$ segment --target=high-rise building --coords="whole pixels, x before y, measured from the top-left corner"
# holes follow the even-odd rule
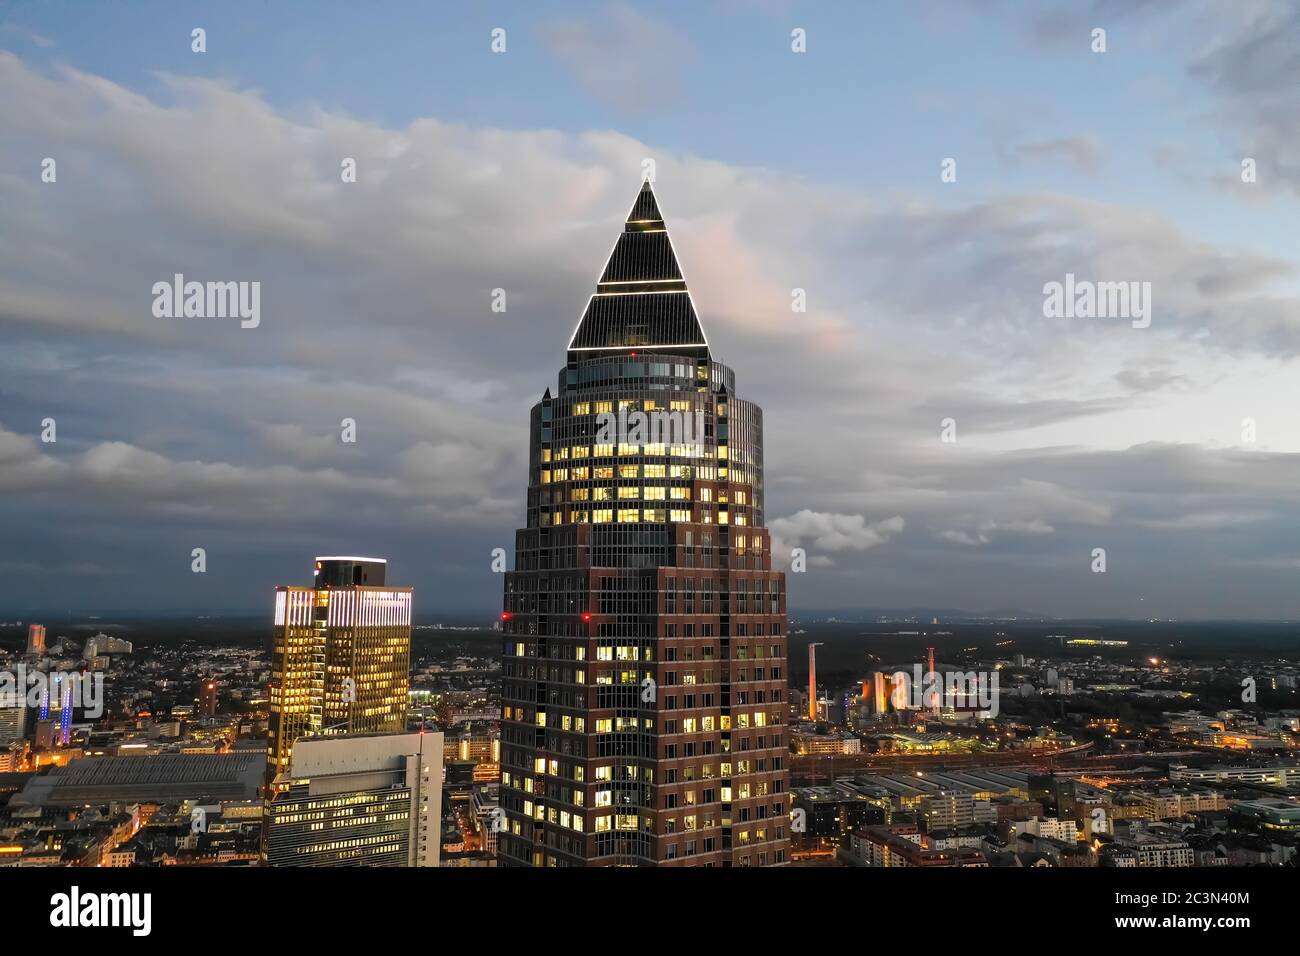
[[[45,626],[37,624],[29,625],[26,653],[32,656],[39,656],[44,654],[46,650],[46,630]]]
[[[217,712],[219,695],[218,684],[216,677],[209,676],[200,680],[198,691],[199,713],[205,717],[214,717]]]
[[[90,661],[101,655],[130,654],[134,651],[132,642],[111,636],[105,633],[101,632],[86,641],[82,656],[84,660]]]
[[[386,560],[355,557],[318,557],[316,561],[314,587],[276,587],[276,597],[269,712],[268,783],[288,769],[294,743],[299,737],[405,732],[408,706],[412,588],[386,586]]]
[[[871,712],[876,715],[883,715],[889,713],[890,695],[890,680],[889,675],[882,671],[873,671],[870,677],[871,683]]]
[[[652,187],[644,183],[572,337],[554,395],[549,388],[531,413],[526,527],[517,532],[515,569],[506,575],[503,630],[502,832],[498,834],[498,858],[503,865],[777,865],[788,861],[787,639],[784,573],[773,570],[763,508],[762,410],[737,396],[733,370],[715,361],[682,275]]]
[[[300,739],[294,747],[288,770],[276,779],[266,808],[264,846],[266,864],[276,866],[439,866],[443,738],[442,733],[412,733]]]
[[[10,744],[23,739],[26,731],[26,700],[22,693],[0,693],[0,750],[7,748]]]

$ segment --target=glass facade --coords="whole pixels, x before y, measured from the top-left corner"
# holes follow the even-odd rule
[[[497,840],[503,865],[779,865],[788,860],[788,806],[785,575],[773,569],[763,510],[762,412],[736,395],[733,370],[713,360],[649,183],[645,183],[574,335],[555,390],[532,409],[526,527],[517,532],[515,570],[507,575],[503,622],[502,806],[507,827]]]
[[[268,784],[288,769],[294,741],[305,736],[405,732],[409,692],[412,588],[322,584],[313,588],[277,587],[269,700]],[[317,580],[336,581],[342,567],[348,580],[384,580],[381,561],[350,559],[317,559]],[[368,561],[370,568],[363,573],[360,561]]]

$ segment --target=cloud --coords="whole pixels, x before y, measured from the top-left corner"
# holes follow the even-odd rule
[[[991,539],[982,534],[974,535],[962,531],[950,529],[940,532],[938,537],[942,540],[962,545],[976,547],[988,544]]]
[[[1114,377],[1122,386],[1135,392],[1148,392],[1155,391],[1185,380],[1184,376],[1175,373],[1167,367],[1159,367],[1162,363],[1136,363],[1129,366],[1116,373]]]
[[[18,36],[40,49],[50,49],[56,45],[55,41],[49,37],[33,30],[11,23],[0,24],[0,32]]]
[[[774,558],[783,563],[788,563],[791,548],[805,545],[815,552],[810,558],[810,563],[834,563],[826,552],[865,551],[885,543],[903,531],[905,523],[901,515],[870,523],[860,514],[837,514],[818,512],[805,509],[788,517],[775,519],[769,522]]]
[[[690,44],[685,36],[667,24],[654,19],[624,3],[609,3],[597,15],[581,19],[556,20],[544,26],[541,41],[551,53],[558,58],[587,92],[622,111],[639,112],[664,109],[673,105],[679,94],[679,79],[684,63],[690,56]]]
[[[1014,155],[1033,160],[1071,164],[1087,172],[1095,172],[1100,166],[1104,157],[1104,150],[1100,142],[1096,137],[1085,135],[1050,139],[1021,143],[1012,148]]]
[[[1296,131],[1300,126],[1300,99],[1294,93],[1300,85],[1300,7],[1286,0],[1256,0],[1232,12],[1236,18],[1207,52],[1194,59],[1188,68],[1191,75],[1205,82],[1217,97],[1216,120],[1235,157],[1254,157],[1258,163],[1259,187],[1267,192],[1270,179],[1275,179],[1300,195],[1300,160],[1294,148]]]
[[[57,185],[15,172],[0,175],[0,382],[1,560],[62,568],[109,547],[133,570],[86,599],[151,593],[158,561],[188,554],[195,535],[224,547],[244,578],[207,578],[251,604],[263,599],[266,578],[317,547],[379,547],[415,576],[423,600],[491,601],[501,587],[482,555],[511,543],[526,514],[528,412],[562,367],[564,346],[639,182],[641,157],[657,156],[659,196],[716,357],[736,368],[739,393],[764,407],[765,504],[776,548],[807,547],[815,573],[796,576],[800,606],[843,606],[845,595],[983,607],[1011,604],[1007,581],[1040,597],[1046,610],[1125,609],[1129,587],[1162,597],[1142,568],[1165,568],[1168,608],[1208,607],[1237,563],[1278,553],[1300,530],[1297,472],[1300,432],[1283,410],[1299,402],[1300,311],[1295,258],[1284,249],[1230,243],[1149,208],[1051,192],[1013,192],[952,200],[812,181],[774,169],[731,165],[613,132],[498,129],[423,118],[397,129],[323,110],[288,113],[236,84],[164,76],[150,96],[76,69],[47,72],[0,52],[0,169],[29,170],[31,142],[61,158]],[[1041,286],[1064,275],[1152,281],[1156,311],[1150,330],[1101,321],[1043,319]],[[153,319],[149,288],[178,271],[197,279],[261,280],[263,325]],[[1292,584],[1240,576],[1229,583],[1261,615],[1290,607]],[[1070,576],[1099,541],[1120,564],[1097,594]],[[1260,419],[1260,446],[1233,450],[1244,415]],[[35,423],[56,416],[60,442],[40,444]],[[359,182],[340,183],[340,157],[357,158]],[[357,419],[357,445],[337,440],[342,417]],[[790,289],[806,289],[810,311],[792,314]],[[957,419],[957,444],[940,442],[940,420]],[[491,311],[492,289],[507,290],[507,312]],[[27,597],[0,582],[0,603]]]

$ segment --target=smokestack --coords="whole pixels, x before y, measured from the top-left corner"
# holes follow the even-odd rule
[[[928,668],[928,674],[935,674],[935,648],[931,646],[927,648]],[[940,711],[941,697],[936,687],[935,691],[931,696],[931,705],[933,710],[936,714]]]
[[[821,643],[810,643],[808,647],[809,661],[809,720],[817,721],[816,665],[815,649]]]

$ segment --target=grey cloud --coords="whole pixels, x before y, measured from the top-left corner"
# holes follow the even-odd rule
[[[424,119],[396,130],[324,113],[289,119],[250,92],[205,81],[168,81],[166,103],[73,70],[46,75],[0,53],[0,127],[47,141],[63,157],[56,187],[11,174],[0,179],[0,370],[6,397],[0,412],[0,519],[8,533],[0,560],[64,568],[111,547],[147,581],[156,561],[186,554],[194,530],[248,570],[230,586],[253,596],[296,553],[348,541],[398,551],[425,594],[490,603],[501,587],[476,556],[509,543],[524,518],[526,415],[563,362],[563,345],[596,278],[647,155],[659,157],[659,194],[717,356],[737,368],[740,392],[765,407],[768,512],[774,529],[810,547],[815,573],[800,575],[793,601],[834,605],[863,588],[924,604],[940,589],[973,607],[1013,603],[1020,583],[1063,612],[1085,601],[1070,574],[1100,535],[1129,555],[1161,556],[1205,594],[1223,566],[1284,548],[1221,516],[1262,515],[1270,534],[1297,533],[1297,456],[1183,446],[1165,441],[1108,450],[1106,430],[1115,416],[1149,419],[1152,438],[1208,376],[1184,360],[1271,357],[1284,369],[1300,350],[1294,262],[1267,251],[1221,247],[1147,210],[1053,194],[1013,195],[962,205],[817,185],[770,170],[734,167],[607,133],[488,130]],[[1041,286],[1071,270],[1081,277],[1150,279],[1158,304],[1153,328],[1043,320]],[[218,322],[153,320],[148,289],[177,270],[200,279],[261,279],[264,321],[256,331]],[[1275,582],[1242,583],[1242,595],[1276,614],[1293,592]],[[1110,579],[1095,608],[1123,609],[1138,572]],[[59,418],[59,444],[45,447],[33,437],[44,414]],[[958,446],[939,445],[939,418],[959,420]],[[22,152],[0,139],[0,168],[23,169]],[[359,158],[359,183],[338,182],[340,157]],[[358,446],[337,441],[340,418],[358,419]],[[209,593],[184,577],[170,582],[180,600]],[[1212,536],[1215,552],[1189,553],[1184,535]],[[790,288],[808,289],[810,312],[791,314]],[[507,313],[489,311],[495,287],[508,290]],[[988,542],[963,552],[945,532]],[[425,570],[462,567],[452,586]]]
[[[1295,92],[1300,83],[1300,7],[1285,0],[1256,0],[1228,13],[1229,24],[1211,48],[1188,65],[1190,74],[1204,81],[1220,100],[1215,117],[1234,156],[1255,158],[1259,167],[1256,191],[1270,191],[1271,179],[1282,182],[1295,194],[1300,194],[1300,160],[1295,151],[1296,130],[1300,127],[1300,99]]]

